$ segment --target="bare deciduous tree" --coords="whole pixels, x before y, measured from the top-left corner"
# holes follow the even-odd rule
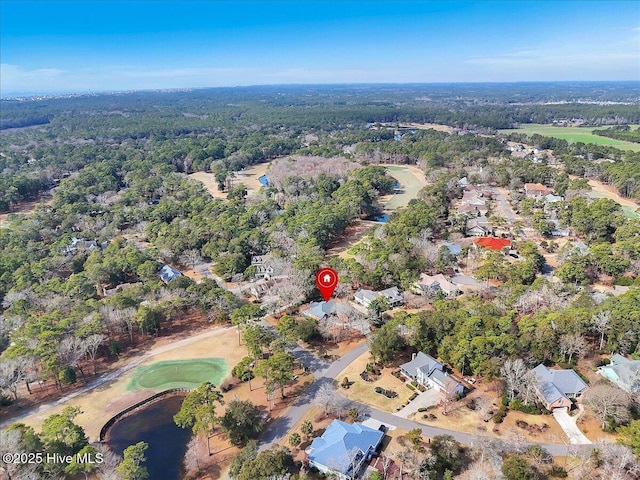
[[[346,402],[330,384],[323,384],[317,391],[314,401],[315,404],[323,408],[325,415],[332,413],[338,413],[344,409]]]
[[[98,349],[106,337],[101,334],[94,334],[89,336],[84,339],[85,348],[87,356],[91,359],[93,366],[94,371],[94,375],[97,374],[96,357]]]
[[[604,341],[604,336],[610,325],[612,319],[610,311],[602,311],[593,316],[593,330],[600,334],[599,350],[602,350]]]
[[[598,459],[601,461],[599,478],[605,480],[630,480],[637,479],[640,475],[640,463],[633,453],[628,447],[618,444],[600,441],[596,444],[598,453]]]
[[[195,270],[195,266],[202,262],[202,257],[199,251],[194,249],[189,249],[184,251],[180,257],[180,262],[186,265],[191,267],[192,270]]]
[[[601,428],[605,428],[607,421],[610,419],[618,424],[625,423],[629,418],[629,409],[630,401],[628,395],[620,389],[603,383],[591,387],[585,394],[582,402],[592,408],[598,418],[601,422]]]
[[[573,355],[580,357],[584,355],[587,347],[587,343],[582,335],[578,332],[561,335],[559,342],[560,353],[561,353],[567,362],[571,362]]]
[[[519,358],[514,360],[508,359],[506,360],[500,370],[501,374],[505,381],[505,384],[509,400],[515,400],[517,393],[521,391],[523,379],[528,370],[524,362]]]
[[[80,371],[83,379],[85,379],[83,371],[79,362],[87,355],[87,349],[88,347],[83,340],[83,339],[72,336],[68,336],[63,338],[58,347],[58,357],[62,365],[66,367],[78,368]]]

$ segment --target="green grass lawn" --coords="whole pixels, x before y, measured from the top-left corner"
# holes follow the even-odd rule
[[[385,210],[391,211],[401,207],[407,206],[411,199],[416,198],[417,194],[424,186],[408,168],[399,165],[397,166],[387,166],[386,169],[392,177],[394,177],[401,185],[401,193],[394,194],[392,198],[384,205]]]
[[[521,133],[529,135],[536,134],[565,140],[571,143],[575,143],[579,142],[586,143],[591,143],[610,146],[624,150],[640,151],[640,144],[603,137],[591,133],[594,127],[561,127],[549,125],[535,124],[522,124],[520,129],[512,129],[498,130],[503,133]],[[632,125],[633,129],[638,126]]]
[[[227,372],[226,360],[220,358],[181,360],[157,362],[147,366],[137,367],[126,390],[150,389],[155,390],[162,390],[172,388],[195,388],[207,380],[218,387]]]

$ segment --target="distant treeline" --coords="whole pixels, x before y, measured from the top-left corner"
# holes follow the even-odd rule
[[[160,122],[170,133],[208,131],[213,124],[248,120],[260,124],[267,123],[293,127],[311,127],[329,130],[339,125],[373,122],[412,122],[439,123],[461,127],[466,125],[490,128],[510,128],[519,123],[548,123],[556,119],[580,117],[589,125],[640,123],[640,109],[633,102],[638,96],[638,85],[633,83],[618,82],[604,85],[596,83],[557,83],[413,85],[313,86],[276,86],[204,89],[189,91],[141,92],[79,96],[38,100],[2,100],[0,119],[0,130],[46,123],[54,119],[86,122],[83,117],[90,116],[100,122],[117,118],[134,118],[140,120],[141,125],[137,135],[149,135],[149,126]]]
[[[633,131],[629,125],[620,125],[601,130],[593,130],[593,134],[597,135],[630,142],[640,143],[640,128],[637,128]]]

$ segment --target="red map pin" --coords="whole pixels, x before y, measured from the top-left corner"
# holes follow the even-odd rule
[[[330,268],[322,268],[317,272],[315,277],[317,286],[321,294],[325,301],[329,301],[334,291],[338,284],[338,273],[334,270]]]

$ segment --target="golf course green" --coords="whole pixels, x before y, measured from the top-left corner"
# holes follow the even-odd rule
[[[135,371],[127,388],[129,390],[149,389],[154,390],[162,390],[172,388],[195,388],[207,380],[218,387],[227,372],[227,365],[223,358],[210,358],[208,359],[200,359],[165,361],[158,362],[145,366],[138,367]]]

